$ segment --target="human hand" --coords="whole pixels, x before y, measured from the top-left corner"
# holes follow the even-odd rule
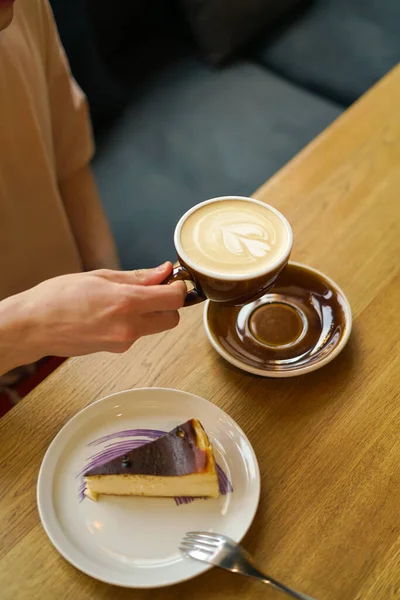
[[[172,263],[166,263],[155,269],[136,271],[118,271],[102,270],[61,276],[46,281],[19,295],[19,310],[25,314],[25,340],[32,352],[29,360],[36,360],[46,355],[65,356],[77,356],[101,351],[124,352],[140,337],[168,330],[178,325],[179,321],[178,309],[183,306],[186,294],[186,285],[182,282],[177,282],[170,285],[160,285],[172,270]]]

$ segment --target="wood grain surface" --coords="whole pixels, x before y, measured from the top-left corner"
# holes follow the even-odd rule
[[[51,545],[40,524],[36,504],[36,483],[39,467],[49,443],[65,423],[88,403],[112,392],[139,386],[164,386],[186,390],[205,397],[229,413],[247,433],[258,457],[262,476],[262,494],[259,510],[245,543],[267,573],[322,600],[398,600],[400,596],[400,109],[400,71],[398,67],[357,103],[254,195],[280,209],[292,223],[295,241],[292,258],[323,270],[343,288],[353,308],[354,326],[350,342],[342,354],[324,369],[298,378],[282,380],[262,379],[234,370],[213,352],[202,327],[202,306],[184,309],[180,326],[171,332],[142,340],[123,356],[98,355],[70,360],[0,421],[0,517],[0,596],[3,600],[42,599],[192,600],[240,598],[246,600],[283,597],[258,583],[216,570],[168,589],[145,591],[120,589],[92,580],[69,565]]]

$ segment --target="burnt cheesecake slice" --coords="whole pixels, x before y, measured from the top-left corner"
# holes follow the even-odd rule
[[[91,469],[84,473],[86,485],[85,494],[96,501],[98,494],[160,497],[208,497],[217,498],[219,494],[219,486],[213,449],[201,424],[197,419],[192,419],[153,441],[147,443],[100,466]]]

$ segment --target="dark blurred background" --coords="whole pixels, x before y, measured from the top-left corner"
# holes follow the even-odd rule
[[[69,58],[73,74],[88,96],[97,144],[97,152],[93,166],[105,208],[115,235],[124,269],[151,266],[168,259],[174,259],[173,229],[182,213],[199,201],[221,195],[249,195],[311,140],[400,60],[400,0],[144,0],[51,0],[61,38]]]

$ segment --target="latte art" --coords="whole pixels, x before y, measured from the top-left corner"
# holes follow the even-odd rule
[[[284,223],[280,217],[266,206],[239,200],[226,200],[204,205],[189,216],[182,226],[180,238],[183,250],[191,260],[199,266],[220,274],[247,274],[261,270],[274,262],[282,256],[287,246],[289,237]]]
[[[260,257],[266,255],[272,248],[269,242],[269,237],[265,230],[258,225],[247,223],[241,225],[221,226],[222,241],[227,251],[238,256],[246,257],[250,260],[256,260]]]

